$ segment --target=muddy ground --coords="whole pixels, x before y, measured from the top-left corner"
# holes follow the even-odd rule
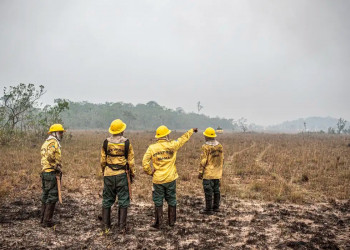
[[[151,203],[140,203],[133,202],[129,210],[128,223],[128,232],[124,235],[118,234],[116,226],[107,234],[102,233],[99,219],[101,198],[96,195],[85,195],[84,198],[76,194],[70,194],[65,197],[64,205],[58,205],[54,218],[60,223],[53,228],[42,228],[39,223],[39,216],[40,202],[38,197],[8,200],[0,205],[0,249],[40,249],[44,248],[97,249],[111,248],[144,249],[252,249],[260,248],[281,249],[350,249],[350,201],[334,201],[326,203],[303,205],[268,203],[264,202],[236,200],[223,197],[222,202],[221,212],[215,215],[207,216],[198,213],[204,206],[203,198],[184,196],[178,198],[178,214],[177,223],[174,228],[165,227],[161,230],[152,230],[149,226],[153,218],[153,207]],[[116,207],[112,209],[112,222],[116,221]],[[164,222],[168,216],[164,206]]]

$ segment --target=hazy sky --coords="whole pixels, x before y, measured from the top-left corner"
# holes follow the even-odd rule
[[[47,91],[42,101],[51,104],[55,98],[65,98],[75,101],[88,101],[96,103],[115,102],[145,103],[152,100],[170,108],[183,107],[187,112],[196,110],[196,103],[200,100],[204,107],[203,114],[231,118],[247,117],[248,121],[263,125],[272,124],[307,116],[330,116],[350,119],[350,1],[326,0],[290,0],[222,1],[216,0],[178,1],[100,1],[0,0],[0,87],[28,83],[43,84]]]

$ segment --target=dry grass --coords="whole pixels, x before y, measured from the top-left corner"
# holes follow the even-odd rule
[[[298,203],[305,202],[324,201],[331,198],[340,199],[350,199],[350,147],[346,147],[350,141],[350,136],[311,135],[307,134],[293,135],[243,134],[222,134],[217,139],[223,144],[225,152],[224,174],[221,189],[223,195],[239,198]],[[100,149],[104,138],[109,135],[104,132],[92,132],[74,131],[70,139],[63,141],[62,146],[64,172],[63,187],[63,194],[68,193],[83,192],[83,183],[89,183],[90,192],[100,194],[102,189],[102,178],[100,173],[99,160]],[[40,196],[41,188],[40,175],[40,148],[42,141],[30,141],[18,146],[0,146],[0,199],[4,199],[8,196],[24,195],[28,193]],[[200,150],[203,139],[200,133],[194,135],[186,145],[178,152],[177,167],[180,176],[177,182],[177,190],[178,196],[188,195],[203,196],[201,181],[197,179]],[[154,142],[153,132],[129,132],[125,135],[129,137],[134,148],[137,167],[137,177],[133,189],[135,201],[151,200],[151,178],[142,172],[141,162],[143,155],[150,143]],[[172,133],[173,138],[182,135],[179,133]]]

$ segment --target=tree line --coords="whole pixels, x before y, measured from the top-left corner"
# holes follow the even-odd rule
[[[235,120],[216,117],[212,118],[202,114],[192,112],[187,114],[183,108],[179,107],[174,110],[160,105],[154,101],[151,101],[146,104],[140,104],[134,105],[130,103],[116,102],[107,102],[103,104],[97,104],[86,102],[75,102],[63,99],[54,99],[54,105],[41,106],[39,100],[46,93],[44,85],[36,86],[33,84],[27,84],[21,83],[16,86],[4,87],[3,94],[0,98],[0,143],[5,144],[17,137],[29,134],[42,137],[46,136],[48,128],[55,123],[62,123],[69,129],[107,129],[111,121],[117,118],[121,119],[128,124],[128,129],[135,130],[153,130],[163,123],[172,129],[187,129],[193,127],[198,127],[203,129],[209,126],[215,128],[220,127],[224,129],[234,129],[236,125]]]
[[[119,118],[126,122],[128,129],[135,130],[153,130],[163,124],[167,125],[169,128],[181,130],[193,127],[198,127],[204,129],[209,126],[215,128],[220,127],[224,129],[233,129],[233,119],[227,119],[218,117],[214,118],[209,117],[203,114],[192,113],[186,113],[183,108],[179,107],[174,110],[160,105],[156,101],[151,101],[145,104],[140,104],[134,105],[130,103],[117,102],[115,103],[108,102],[103,104],[95,104],[87,102],[74,102],[68,101],[69,105],[69,109],[62,112],[62,118],[67,126],[74,129],[105,129],[109,127],[111,121],[117,118]]]
[[[170,128],[176,130],[184,130],[193,127],[204,129],[209,126],[216,129],[220,127],[225,130],[246,132],[249,131],[264,131],[261,127],[248,123],[244,117],[236,120],[217,117],[213,118],[199,112],[203,107],[200,102],[197,103],[198,113],[190,112],[186,112],[182,107],[178,107],[174,110],[160,105],[154,101],[150,101],[145,104],[140,104],[134,105],[130,103],[116,102],[108,102],[101,104],[96,104],[85,101],[83,102],[75,102],[63,99],[55,99],[53,105],[40,106],[39,100],[45,93],[45,87],[41,85],[37,87],[33,84],[27,84],[21,83],[16,86],[4,87],[3,94],[0,98],[0,143],[3,144],[16,137],[29,133],[33,135],[42,137],[46,136],[47,130],[53,123],[62,123],[69,129],[102,129],[106,130],[109,126],[111,121],[117,118],[121,119],[128,124],[128,129],[135,130],[154,130],[160,125],[165,124]],[[350,127],[346,129],[346,120],[339,118],[336,128],[330,127],[328,133],[333,134],[350,133]],[[304,122],[305,132],[307,124]]]

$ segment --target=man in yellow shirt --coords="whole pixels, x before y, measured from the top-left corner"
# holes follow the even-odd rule
[[[177,169],[175,164],[177,152],[190,138],[193,132],[197,133],[197,128],[190,129],[177,140],[169,140],[169,135],[172,131],[163,125],[157,128],[156,133],[157,142],[149,146],[143,158],[142,164],[145,172],[149,175],[153,176],[153,200],[155,204],[155,223],[151,226],[158,229],[161,227],[163,214],[163,199],[165,198],[168,204],[168,220],[169,226],[174,226],[176,219],[176,180],[178,177]],[[153,166],[153,171],[151,167],[151,161]]]
[[[61,147],[60,142],[63,138],[63,134],[65,131],[61,124],[53,124],[50,128],[48,132],[49,136],[43,144],[41,148],[41,161],[42,171],[41,175],[42,183],[42,189],[43,191],[42,196],[41,221],[44,227],[52,227],[54,224],[52,220],[54,212],[56,202],[58,201],[58,192],[56,175],[61,175],[62,171],[61,158]]]
[[[128,139],[123,136],[124,131],[126,128],[126,124],[119,119],[112,121],[109,130],[109,132],[112,136],[106,139],[103,144],[101,151],[101,170],[104,176],[104,183],[102,207],[102,212],[103,230],[109,230],[111,226],[110,213],[111,215],[111,207],[115,202],[117,194],[118,196],[118,223],[120,232],[124,233],[126,229],[127,209],[130,204],[128,181],[126,171],[129,171],[131,178],[135,176],[134,150]]]
[[[205,139],[205,143],[202,147],[202,151],[201,155],[198,178],[203,180],[203,185],[205,196],[205,200],[206,206],[202,213],[207,214],[212,214],[212,211],[219,212],[220,202],[220,180],[222,177],[222,172],[224,159],[223,146],[215,139],[216,135],[215,130],[209,126],[203,133]],[[214,196],[214,204],[213,201],[213,194]]]

